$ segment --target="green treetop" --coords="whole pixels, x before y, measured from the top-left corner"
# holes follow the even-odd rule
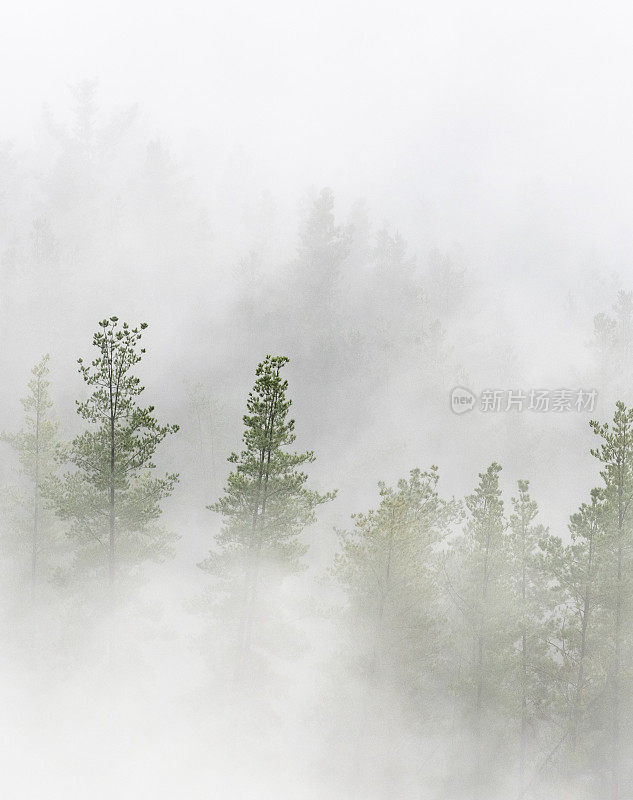
[[[76,403],[78,414],[90,426],[73,440],[68,457],[76,469],[66,475],[59,492],[59,514],[73,522],[72,532],[84,545],[79,557],[97,567],[107,563],[109,582],[113,583],[119,565],[124,562],[134,564],[146,559],[161,557],[166,552],[167,536],[156,524],[161,512],[160,501],[171,493],[178,478],[176,473],[154,478],[154,454],[159,444],[178,429],[178,425],[162,425],[155,419],[153,406],[141,407],[137,402],[144,389],[134,371],[145,352],[139,345],[146,323],[132,329],[126,322],[120,325],[117,316],[99,322],[99,330],[93,335],[93,345],[97,350],[97,357],[87,365],[79,358],[79,371],[92,393],[86,401]]]

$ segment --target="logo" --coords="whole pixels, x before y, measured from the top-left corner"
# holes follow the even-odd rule
[[[471,410],[475,407],[476,397],[470,390],[464,387],[456,387],[452,389],[450,397],[450,403],[452,411],[457,414],[463,414]]]

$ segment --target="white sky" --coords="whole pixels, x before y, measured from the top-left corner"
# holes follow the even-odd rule
[[[66,0],[60,3],[6,3],[0,23],[0,72],[2,84],[4,136],[11,138],[31,129],[43,103],[68,104],[67,86],[85,77],[100,77],[102,102],[117,106],[139,100],[149,126],[184,150],[194,143],[225,150],[237,142],[279,189],[328,184],[363,195],[391,196],[387,208],[403,202],[412,214],[431,211],[438,234],[451,239],[478,238],[477,230],[491,225],[525,224],[525,214],[557,213],[570,236],[581,235],[588,239],[628,240],[632,167],[629,151],[633,124],[631,108],[633,58],[630,39],[633,10],[629,3],[358,2],[174,3]]]

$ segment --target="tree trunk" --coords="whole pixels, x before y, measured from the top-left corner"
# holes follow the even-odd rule
[[[483,759],[483,748],[481,724],[483,709],[483,701],[485,674],[484,668],[485,646],[485,618],[487,613],[489,576],[490,563],[491,537],[489,532],[486,537],[486,542],[484,554],[484,569],[482,578],[481,597],[481,607],[479,612],[478,629],[476,643],[475,681],[476,690],[475,695],[475,714],[473,730],[475,757],[475,774],[473,795],[476,800],[481,796]]]
[[[240,670],[244,667],[251,649],[254,618],[257,602],[262,542],[259,530],[265,517],[268,485],[270,474],[270,465],[272,453],[272,433],[277,410],[278,395],[276,389],[270,401],[265,426],[265,445],[261,452],[255,502],[253,508],[251,534],[248,546],[247,559],[245,575],[245,588],[244,609],[240,626],[239,649]]]
[[[39,537],[39,505],[40,483],[40,434],[41,400],[41,392],[40,381],[38,378],[38,386],[36,412],[35,455],[34,507],[33,514],[32,546],[31,559],[31,589],[33,595],[35,589],[37,574],[37,568]]]
[[[109,584],[111,588],[114,584],[116,567],[115,516],[115,431],[114,416],[111,417],[110,438],[110,472],[109,476],[110,480],[109,493]]]
[[[583,612],[581,630],[581,638],[576,688],[572,710],[570,740],[572,755],[576,754],[580,724],[582,712],[582,703],[584,687],[585,660],[587,645],[587,634],[591,609],[591,583],[593,579],[594,535],[593,530],[589,543],[589,549],[586,581],[583,602]]]
[[[620,685],[622,624],[622,575],[623,557],[621,535],[620,531],[620,541],[618,547],[617,587],[614,641],[613,699],[612,734],[612,753],[613,763],[612,786],[612,800],[618,800],[620,792]]]
[[[527,713],[527,692],[528,670],[527,637],[526,615],[527,607],[526,540],[526,527],[523,523],[522,530],[522,671],[521,694],[521,718],[520,741],[520,791],[524,790],[526,763],[528,722]]]
[[[612,800],[619,800],[620,794],[620,706],[621,702],[620,688],[621,652],[622,626],[623,563],[623,537],[625,506],[624,501],[624,474],[629,465],[625,463],[627,445],[625,432],[621,452],[618,474],[618,539],[617,562],[616,597],[614,629],[614,656],[613,679],[612,716],[612,779],[611,796]]]

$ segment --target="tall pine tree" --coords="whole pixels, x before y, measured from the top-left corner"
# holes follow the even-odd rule
[[[243,450],[228,457],[235,469],[229,475],[223,496],[208,508],[222,515],[222,529],[216,540],[217,547],[199,566],[220,579],[223,593],[238,623],[237,645],[239,669],[247,663],[262,617],[262,598],[268,581],[303,569],[301,558],[308,547],[299,537],[304,528],[314,522],[316,507],[333,498],[334,493],[321,494],[307,487],[308,476],[301,468],[315,460],[313,451],[298,453],[287,450],[295,441],[295,421],[288,416],[292,401],[286,397],[289,382],[281,377],[281,369],[290,361],[286,356],[268,356],[257,367],[255,384],[247,399],[247,412],[244,416]]]
[[[77,403],[77,412],[89,427],[72,441],[68,459],[74,467],[57,486],[58,514],[72,523],[71,532],[77,543],[77,562],[96,572],[107,569],[108,582],[112,586],[121,567],[134,567],[146,559],[159,559],[167,553],[170,536],[157,523],[161,513],[161,500],[170,495],[178,479],[177,473],[154,478],[154,455],[159,444],[178,429],[178,425],[162,425],[155,419],[153,406],[142,407],[137,402],[144,389],[134,371],[146,350],[139,344],[147,324],[132,328],[114,316],[100,322],[92,340],[98,355],[88,366],[79,358],[79,371],[92,393],[87,400]]]
[[[609,672],[609,681],[611,784],[611,799],[616,800],[622,796],[623,743],[629,740],[631,731],[629,725],[631,688],[633,681],[631,658],[633,647],[631,632],[633,615],[633,409],[627,409],[624,403],[618,401],[612,424],[591,421],[592,430],[603,441],[591,452],[602,464],[604,507],[608,554],[603,565],[604,580],[610,589],[605,595],[605,606],[611,617],[610,636],[613,654]],[[626,779],[631,782],[631,774]]]

